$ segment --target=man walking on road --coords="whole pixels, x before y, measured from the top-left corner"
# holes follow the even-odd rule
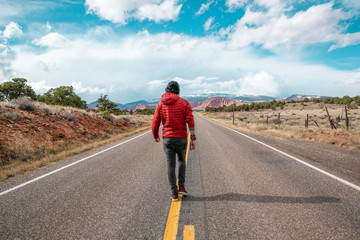
[[[175,81],[170,81],[165,89],[166,93],[161,96],[161,100],[157,106],[152,123],[152,130],[154,138],[156,142],[160,142],[159,133],[160,121],[163,125],[163,147],[167,159],[168,171],[168,177],[171,188],[171,195],[172,201],[178,201],[178,194],[187,195],[184,184],[185,184],[185,178],[186,166],[185,159],[187,144],[187,124],[191,133],[190,150],[195,149],[195,142],[196,138],[194,129],[195,125],[191,106],[188,101],[179,97],[180,88],[178,83]],[[176,155],[178,156],[179,168],[178,179],[179,191],[176,184],[176,175],[175,171],[176,165]]]

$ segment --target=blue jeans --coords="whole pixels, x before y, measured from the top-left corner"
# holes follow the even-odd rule
[[[185,162],[187,143],[187,139],[175,138],[166,138],[164,139],[163,140],[163,146],[167,160],[168,172],[168,177],[171,188],[171,192],[173,193],[177,193],[178,191],[176,184],[176,175],[175,171],[176,167],[176,155],[178,156],[179,168],[178,176],[179,180],[178,184],[180,188],[184,186],[185,182],[186,162]]]

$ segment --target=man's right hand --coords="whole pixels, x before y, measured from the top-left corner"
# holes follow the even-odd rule
[[[155,142],[160,142],[160,138],[159,137],[155,139]]]

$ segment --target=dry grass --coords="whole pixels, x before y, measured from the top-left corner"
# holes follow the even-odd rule
[[[47,152],[46,156],[40,159],[33,159],[31,162],[26,152],[29,147],[24,143],[24,147],[21,151],[17,151],[17,154],[23,154],[24,156],[22,159],[11,163],[0,168],[0,183],[10,178],[21,175],[27,172],[32,171],[37,169],[48,165],[52,163],[69,157],[91,149],[97,147],[113,142],[149,129],[148,125],[147,127],[136,128],[132,129],[127,132],[122,133],[111,136],[107,136],[107,138],[102,140],[96,139],[88,140],[88,142],[80,144],[74,148],[67,150],[67,146],[63,146],[61,147],[48,146],[45,148]]]
[[[52,105],[48,105],[44,103],[35,101],[32,101],[32,103],[35,107],[35,108],[40,110],[45,114],[56,116],[62,116],[60,115],[75,113],[73,112],[81,113],[85,116],[96,118],[102,118],[101,114],[91,111],[86,111],[86,110],[73,107],[64,106]],[[10,102],[0,102],[0,109],[11,108],[19,111],[20,105],[15,102],[17,101],[14,101]],[[29,120],[31,120],[32,116],[31,112],[24,112],[23,115],[28,115]]]
[[[256,134],[274,138],[294,138],[336,145],[350,149],[360,149],[360,109],[351,109],[348,113],[350,125],[349,131],[346,130],[344,116],[345,118],[344,106],[338,105],[330,105],[310,103],[305,106],[298,103],[294,104],[287,104],[284,109],[255,111],[253,112],[235,112],[235,125],[232,124],[232,113],[218,112],[202,112],[200,114],[217,122],[242,131]],[[332,120],[340,119],[337,130],[331,130],[325,108],[327,107]],[[309,128],[305,128],[305,120],[308,113],[309,117]],[[280,113],[281,123],[278,125],[278,113]]]

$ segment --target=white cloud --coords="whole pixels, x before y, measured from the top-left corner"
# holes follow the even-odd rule
[[[267,49],[272,49],[282,45],[304,44],[323,43],[335,43],[328,51],[334,50],[335,48],[358,44],[360,40],[360,33],[344,34],[341,32],[345,29],[339,25],[339,21],[346,20],[352,16],[348,13],[344,12],[340,9],[334,9],[332,2],[325,4],[313,6],[306,10],[298,12],[293,17],[288,17],[284,14],[287,9],[277,0],[272,0],[276,2],[274,5],[268,4],[269,10],[266,12],[254,12],[247,7],[245,14],[235,25],[232,32],[229,33],[229,47],[233,49],[245,47],[252,44],[259,45]],[[263,1],[263,6],[266,5],[264,0],[257,0],[258,2]],[[273,6],[283,6],[274,9]]]
[[[36,93],[43,93],[48,91],[49,89],[54,88],[55,88],[55,86],[51,86],[47,85],[45,80],[41,80],[43,81],[29,81],[29,85],[33,88]]]
[[[36,39],[32,42],[36,45],[44,47],[55,48],[60,48],[64,47],[68,44],[68,40],[63,36],[61,34],[54,32],[56,33],[50,33],[44,36],[39,39]]]
[[[239,94],[254,95],[257,95],[278,96],[281,91],[281,83],[275,79],[273,75],[272,75],[267,72],[264,71],[254,74],[251,72],[246,75],[242,78],[240,78],[236,81],[239,85],[237,89],[233,89]]]
[[[14,19],[17,19],[22,18],[27,16],[31,16],[38,15],[43,12],[49,11],[49,9],[53,9],[59,6],[59,5],[61,1],[46,1],[46,4],[44,4],[44,1],[32,0],[23,1],[21,0],[0,0],[0,6],[1,11],[0,18],[0,24],[1,26],[6,24],[10,21]]]
[[[51,31],[52,27],[48,21],[46,24],[46,31],[49,32]]]
[[[225,3],[227,7],[228,7],[230,11],[232,11],[239,8],[243,7],[246,3],[248,3],[249,0],[226,0],[226,3]]]
[[[344,84],[348,85],[352,86],[350,85],[355,85],[355,84],[359,86],[360,84],[360,71],[358,72],[354,72],[350,78],[349,78],[345,80],[344,79]]]
[[[75,91],[75,92],[83,94],[85,93],[94,94],[104,94],[108,91],[104,88],[101,89],[97,87],[84,87],[82,82],[72,82],[70,85],[74,87]]]
[[[72,85],[81,96],[88,101],[95,101],[100,94],[106,92],[113,101],[124,103],[141,99],[152,99],[161,95],[164,91],[166,83],[171,80],[179,81],[182,95],[205,92],[220,92],[250,94],[264,94],[278,97],[290,95],[296,93],[340,96],[345,95],[357,95],[360,91],[360,84],[344,84],[344,80],[354,81],[359,78],[352,71],[338,70],[322,65],[314,65],[301,62],[295,57],[290,59],[279,56],[261,57],[256,54],[249,48],[236,49],[229,51],[225,42],[211,36],[199,38],[173,33],[151,34],[146,31],[119,39],[95,40],[94,35],[74,38],[63,48],[50,48],[46,51],[34,52],[28,47],[19,45],[12,48],[16,57],[6,69],[8,76],[20,76],[32,81],[47,80],[42,85],[47,86]],[[0,76],[2,71],[0,67]]]
[[[164,85],[166,81],[164,80],[154,80],[147,83],[150,85]]]
[[[134,18],[141,20],[152,20],[156,22],[165,21],[176,20],[181,10],[182,4],[178,4],[178,0],[124,0],[120,1],[116,0],[86,0],[85,4],[88,13],[92,13],[97,15],[101,18],[107,20],[123,25],[127,23],[128,19]]]
[[[231,25],[226,28],[221,28],[219,31],[219,36],[223,38],[226,38],[233,29],[235,27]]]
[[[212,17],[211,17],[205,22],[204,26],[203,26],[205,31],[208,31],[213,28],[214,19],[216,18]]]
[[[146,20],[146,19],[155,21],[156,22],[165,21],[176,20],[180,12],[180,10],[182,6],[182,4],[178,5],[176,0],[166,0],[159,4],[148,4],[140,6],[135,15],[138,19],[142,20]]]
[[[11,65],[15,57],[9,54],[9,49],[6,45],[0,44],[0,81],[6,81],[11,80],[11,77],[16,73],[12,67],[12,65]]]
[[[191,79],[185,79],[181,77],[175,77],[170,80],[175,81],[176,81],[180,84],[186,85],[187,87],[192,88],[194,87],[197,88],[200,86],[207,84],[210,82],[213,82],[219,79],[215,77],[198,76],[198,77]],[[166,80],[165,82],[167,82]]]
[[[348,7],[358,11],[360,10],[360,1],[356,0],[343,0],[342,3],[343,4]]]
[[[194,14],[197,15],[201,15],[203,14],[209,9],[210,5],[214,3],[214,0],[208,0],[206,4],[202,3],[200,9]]]
[[[78,94],[98,94],[98,95],[107,93],[107,90],[105,89],[101,89],[97,87],[84,87],[82,82],[71,82],[69,85],[73,87],[75,92]],[[50,85],[44,80],[40,80],[42,81],[30,81],[29,84],[34,90],[34,91],[38,93],[42,93],[46,92],[52,88],[56,88],[64,84],[59,83],[61,84],[57,83],[56,85]]]
[[[5,28],[5,29],[2,34],[2,37],[6,39],[12,38],[15,37],[19,37],[23,34],[22,29],[18,24],[14,22],[10,22]]]
[[[266,8],[269,12],[276,13],[280,13],[287,9],[286,8],[287,4],[291,4],[293,2],[299,0],[286,0],[288,1],[280,0],[252,0],[254,1],[248,0],[226,0],[225,6],[226,5],[229,9],[229,11],[234,11],[238,9],[238,8],[242,8],[245,7],[246,9],[250,9],[255,6],[259,6],[262,8]]]
[[[194,92],[202,93],[206,93],[210,92],[215,93],[227,93],[247,95],[257,95],[278,96],[281,92],[282,89],[281,84],[281,80],[276,80],[274,76],[267,72],[264,71],[256,73],[249,72],[242,77],[236,79],[226,80],[219,81],[219,78],[213,77],[200,76],[193,79],[185,79],[181,77],[175,77],[170,80],[176,81],[181,85],[179,86],[189,89],[194,89]],[[165,86],[169,82],[165,80],[159,81],[158,79],[157,83]]]
[[[343,34],[337,39],[337,43],[333,45],[329,48],[329,52],[337,48],[343,48],[349,46],[360,44],[360,32],[356,33],[353,33]]]

